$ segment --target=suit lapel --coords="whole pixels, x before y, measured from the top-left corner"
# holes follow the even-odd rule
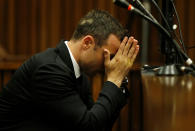
[[[57,45],[56,50],[59,54],[59,55],[65,64],[70,68],[72,72],[74,72],[73,63],[72,63],[68,49],[64,42],[64,40],[61,40],[59,44]]]
[[[87,92],[88,85],[87,84],[87,79],[86,75],[84,78],[84,74],[81,74],[80,78],[76,79],[74,72],[73,64],[72,63],[68,49],[64,42],[64,40],[61,40],[59,44],[57,45],[56,50],[56,51],[59,55],[62,60],[68,67],[69,68],[71,69],[72,73],[71,73],[73,77],[74,75],[75,83],[73,84],[76,84],[76,89],[84,103],[87,104],[88,97]]]

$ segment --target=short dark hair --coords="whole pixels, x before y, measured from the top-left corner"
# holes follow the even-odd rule
[[[93,36],[97,45],[102,46],[102,45],[109,36],[111,34],[113,34],[117,36],[120,41],[124,36],[126,32],[126,31],[120,23],[112,16],[107,12],[102,10],[96,9],[87,13],[79,22],[75,30],[71,39],[76,40],[78,40],[87,35],[89,35]]]

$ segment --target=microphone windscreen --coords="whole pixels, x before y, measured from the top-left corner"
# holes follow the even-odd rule
[[[128,8],[129,4],[126,0],[113,0],[113,3],[118,6],[124,8]]]

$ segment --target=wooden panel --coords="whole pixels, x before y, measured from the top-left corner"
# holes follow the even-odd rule
[[[189,4],[189,11],[185,13],[189,14],[188,15],[188,28],[189,34],[188,39],[186,43],[188,46],[192,46],[195,45],[195,13],[194,15],[195,10],[193,5],[195,5],[195,1],[193,0],[192,0],[188,2]],[[194,52],[195,50],[189,50],[188,53],[191,58],[193,58],[194,62],[195,60],[195,54]]]
[[[159,131],[175,131],[182,130],[180,131],[186,130],[191,131],[195,130],[195,124],[194,126],[195,116],[195,100],[194,102],[195,96],[195,87],[195,79],[194,77],[190,75],[180,76],[157,76],[149,74],[144,73],[142,74],[143,88],[143,130],[146,131],[154,131],[158,130]]]
[[[131,71],[129,75],[129,87],[131,95],[130,96],[128,104],[128,113],[126,115],[128,114],[128,121],[126,121],[128,126],[129,127],[125,130],[134,131],[141,131],[142,129],[142,96],[141,81],[140,72],[140,68],[139,65],[137,70],[136,68]],[[125,124],[121,123],[121,127],[122,126]]]
[[[94,101],[96,101],[98,98],[100,92],[102,88],[102,86],[101,86],[103,82],[102,75],[100,74],[98,74],[92,78],[92,88],[93,86],[92,93]]]
[[[40,24],[40,44],[41,42],[40,47],[40,51],[41,51],[47,48],[47,45],[49,41],[48,40],[49,36],[48,33],[49,35],[48,28],[49,28],[48,23],[49,23],[47,13],[47,8],[49,7],[47,7],[49,3],[47,0],[41,0],[40,3],[41,1],[41,6],[40,19],[41,17]]]
[[[4,20],[3,20],[5,13],[5,8],[4,10],[5,6],[5,1],[4,0],[0,0],[0,43],[1,47],[3,42],[4,43],[3,41],[5,40],[1,39],[5,37],[5,31],[4,33],[5,25]]]
[[[77,23],[80,18],[90,10],[96,8],[104,9],[108,11],[112,14],[125,26],[129,29],[132,35],[134,35],[142,44],[141,35],[141,22],[139,17],[133,15],[129,15],[127,11],[118,7],[112,4],[112,0],[105,1],[105,0],[94,1],[88,0],[78,0],[80,1],[72,0],[54,0],[35,0],[31,1],[23,0],[19,0],[16,2],[12,0],[1,0],[2,11],[0,16],[0,26],[2,27],[0,31],[2,44],[5,46],[9,53],[14,54],[26,54],[31,55],[37,52],[44,50],[49,47],[55,47],[59,39],[63,38],[69,40]],[[194,2],[193,0],[186,2],[183,0],[179,1],[175,1],[178,12],[181,19],[181,23],[184,36],[185,43],[189,46],[195,45],[195,41],[193,36],[195,35],[194,28],[195,15],[193,13],[195,9],[193,8]],[[149,62],[157,62],[162,61],[162,57],[159,52],[159,37],[158,32],[151,24],[151,33],[149,41],[150,45],[149,52]],[[193,50],[188,51],[189,55],[194,59],[194,55]],[[154,8],[153,10],[153,14],[158,17]]]
[[[54,0],[56,1],[51,0],[50,3],[51,13],[49,18],[50,18],[48,22],[49,22],[50,27],[49,30],[50,28],[49,33],[50,33],[49,36],[49,40],[50,42],[49,45],[50,43],[49,47],[55,47],[56,43],[58,43],[60,38],[59,35],[60,37],[60,16],[62,12],[60,10],[60,0]],[[54,23],[56,24],[53,24]]]
[[[124,17],[128,12],[113,5],[112,0],[108,1],[100,0],[101,1],[81,0],[78,1],[74,0],[65,0],[67,1],[61,0],[35,0],[31,1],[25,0],[19,0],[16,2],[12,0],[1,0],[1,6],[3,6],[0,17],[0,26],[2,27],[0,31],[1,36],[6,36],[1,38],[2,44],[5,46],[8,53],[15,54],[15,55],[22,54],[32,55],[33,54],[44,50],[49,47],[55,47],[58,41],[63,38],[69,40],[72,34],[74,29],[80,18],[84,15],[90,10],[96,8],[103,9],[111,12],[115,16],[122,20],[123,25],[125,25],[128,17]]]
[[[8,32],[7,36],[9,37],[7,37],[9,44],[9,45],[8,49],[10,53],[14,53],[15,51],[15,41],[14,43],[15,37],[15,27],[16,29],[15,20],[15,1],[8,1],[9,6],[8,7],[8,22],[9,22],[7,26],[8,26],[7,28]]]
[[[29,29],[30,29],[29,33],[30,37],[29,38],[29,43],[28,41],[30,49],[29,52],[29,54],[33,54],[35,53],[37,48],[37,44],[35,43],[39,42],[37,40],[37,29],[38,31],[37,26],[37,21],[36,23],[37,19],[37,15],[38,17],[37,12],[38,12],[37,7],[37,1],[35,0],[33,0],[31,4],[31,9],[29,13],[30,18],[29,21],[30,25]]]

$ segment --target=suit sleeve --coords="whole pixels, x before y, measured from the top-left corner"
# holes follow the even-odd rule
[[[42,66],[37,69],[33,76],[33,89],[32,91],[34,94],[35,103],[38,103],[38,110],[42,110],[45,115],[46,119],[50,120],[57,123],[59,127],[64,129],[69,128],[73,128],[81,130],[91,130],[95,131],[96,130],[100,131],[106,129],[115,113],[120,111],[122,107],[126,104],[126,98],[125,96],[116,85],[108,81],[103,84],[102,91],[100,92],[98,100],[93,105],[90,109],[84,104],[79,95],[76,91],[75,82],[68,70],[64,69],[64,67],[56,64],[48,64],[43,66]]]

